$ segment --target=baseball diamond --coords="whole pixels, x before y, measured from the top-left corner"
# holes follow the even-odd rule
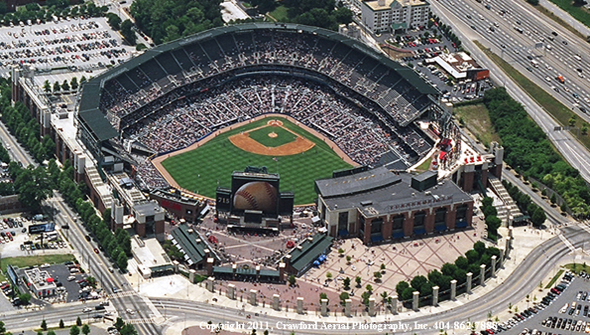
[[[320,133],[285,115],[270,114],[262,116],[221,129],[202,140],[185,149],[155,158],[152,162],[171,185],[205,197],[214,198],[216,187],[220,185],[230,185],[231,175],[234,171],[242,171],[247,165],[267,166],[270,173],[279,173],[281,177],[281,190],[295,192],[295,203],[301,205],[313,203],[317,197],[314,187],[314,180],[330,177],[333,171],[358,165],[332,142]],[[265,136],[280,129],[294,135],[295,140],[276,147],[266,146],[248,136],[248,134],[262,129],[267,129]],[[277,140],[284,136],[279,135]]]

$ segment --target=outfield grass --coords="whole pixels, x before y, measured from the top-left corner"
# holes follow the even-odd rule
[[[255,140],[268,147],[278,147],[287,143],[294,142],[298,136],[281,127],[271,127],[265,127],[261,129],[255,130],[249,133],[250,138]],[[276,133],[277,137],[272,137],[268,135],[272,133]]]
[[[474,136],[487,147],[489,147],[491,142],[495,141],[501,144],[502,143],[500,138],[496,133],[489,117],[489,113],[483,102],[482,104],[470,105],[456,107],[454,110],[456,116]]]
[[[548,113],[563,126],[568,126],[570,118],[576,114],[552,96],[539,86],[531,81],[504,60],[477,41],[474,41],[478,47],[500,67],[533,99]],[[582,135],[581,132],[571,132],[571,134],[579,140],[585,147],[590,149],[590,137],[587,135]],[[583,127],[578,117],[578,122],[575,127]]]
[[[350,168],[351,166],[340,157],[324,142],[310,133],[285,119],[282,119],[285,127],[317,144],[313,148],[303,153],[295,155],[276,157],[254,154],[238,148],[229,141],[229,136],[261,126],[267,123],[270,118],[266,118],[226,132],[211,140],[197,149],[166,159],[161,163],[181,187],[199,194],[209,197],[214,198],[217,186],[231,187],[231,174],[235,171],[242,171],[248,166],[266,166],[270,173],[279,173],[281,177],[280,191],[294,191],[296,204],[306,204],[313,203],[317,197],[314,186],[315,179],[329,178],[335,170]]]
[[[59,254],[55,255],[46,255],[24,256],[20,257],[4,258],[1,260],[1,264],[2,274],[0,274],[0,281],[6,280],[7,267],[10,265],[16,266],[20,268],[26,268],[31,266],[40,265],[47,263],[52,264],[60,264],[64,263],[68,261],[74,261],[75,257],[71,254]]]

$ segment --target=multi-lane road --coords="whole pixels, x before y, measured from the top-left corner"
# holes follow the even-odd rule
[[[112,287],[122,288],[123,293],[111,294],[110,301],[117,310],[120,317],[126,320],[132,320],[141,335],[160,334],[160,328],[151,320],[159,314],[151,303],[138,295],[133,291],[124,275],[116,271],[112,274],[109,270],[111,262],[102,254],[96,254],[93,250],[96,246],[87,241],[85,237],[88,233],[83,226],[75,223],[80,222],[79,218],[65,203],[58,193],[43,203],[47,215],[53,218],[57,225],[61,227],[67,225],[70,229],[64,230],[65,236],[80,256],[79,260],[92,276],[96,278],[107,292],[112,293]],[[39,326],[44,318],[50,324],[56,324],[62,319],[67,323],[72,323],[81,315],[83,306],[76,304],[69,304],[64,306],[45,308],[39,311],[35,311],[24,314],[20,311],[16,313],[7,313],[1,320],[5,322],[7,329],[14,331]],[[4,125],[0,123],[0,138],[5,145],[11,145],[10,153],[14,160],[20,161],[25,166],[36,164],[29,154],[24,150],[8,132]],[[88,305],[98,304],[89,300]],[[132,315],[127,310],[133,311]]]
[[[590,44],[575,36],[570,32],[525,3],[505,0],[493,1],[486,0],[481,3],[469,0],[436,1],[436,8],[453,15],[471,28],[478,35],[478,39],[486,41],[494,52],[502,57],[531,79],[552,93],[568,106],[580,112],[576,106],[582,107],[590,113]],[[556,78],[561,75],[565,78],[565,83],[561,83]],[[585,112],[580,115],[590,122],[590,118]]]
[[[542,17],[529,8],[530,16],[523,8],[523,13],[519,14],[519,4],[501,0],[493,4],[490,10],[485,7],[486,3],[479,3],[475,1],[455,0],[450,0],[453,6],[448,5],[446,1],[431,1],[435,12],[445,23],[452,23],[455,32],[461,39],[464,45],[478,61],[482,62],[490,71],[494,80],[504,86],[514,99],[521,103],[536,123],[540,126],[560,152],[571,165],[578,169],[585,180],[590,181],[590,152],[567,131],[554,131],[555,127],[561,126],[520,87],[516,84],[474,44],[472,40],[478,40],[500,55],[504,52],[503,56],[532,80],[544,86],[558,97],[562,97],[545,85],[546,72],[538,78],[524,68],[530,66],[530,61],[527,57],[529,49],[519,49],[519,43],[525,43],[525,37],[529,41],[527,45],[532,46],[534,40],[550,36],[552,31],[556,31],[559,37],[555,37],[553,51],[558,47],[582,53],[582,62],[590,63],[590,55],[590,46],[569,36],[567,46],[560,42],[568,32],[552,21]],[[560,60],[544,56],[543,62],[533,71],[540,71],[543,67],[547,70],[544,64],[550,62],[553,69],[563,67]],[[511,25],[512,21],[523,29],[527,29],[538,37],[530,38],[526,33],[520,34]],[[577,93],[588,98],[588,84],[584,89]],[[589,79],[573,76],[573,81],[580,82],[576,85],[584,85],[579,81]],[[552,78],[553,85],[559,85],[563,86],[572,85],[568,81],[563,85]],[[494,25],[497,21],[500,28],[492,32],[488,28]],[[520,56],[519,62],[511,61],[510,54],[514,56]],[[507,10],[505,15],[499,15],[501,9]],[[467,18],[467,14],[472,17],[471,22]],[[571,48],[580,48],[579,52]],[[500,48],[503,44],[507,48]],[[544,51],[535,50],[539,53]],[[475,31],[471,26],[476,27]],[[536,22],[535,26],[531,25]]]

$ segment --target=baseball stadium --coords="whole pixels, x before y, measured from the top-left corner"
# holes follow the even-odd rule
[[[295,193],[295,204],[309,204],[315,202],[314,180],[331,177],[334,171],[360,166],[376,167],[383,166],[391,170],[405,171],[432,150],[440,132],[445,133],[448,116],[437,103],[440,92],[422,80],[413,70],[393,61],[362,43],[332,31],[294,24],[251,23],[218,28],[157,47],[91,80],[83,87],[78,116],[81,139],[103,165],[105,156],[112,156],[132,168],[137,182],[146,192],[171,186],[212,199],[218,185],[229,185],[232,171],[242,171],[247,166],[265,166],[270,173],[281,174],[281,189]],[[422,121],[428,121],[431,127],[424,127]]]

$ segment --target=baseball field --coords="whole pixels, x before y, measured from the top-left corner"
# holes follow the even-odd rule
[[[346,157],[339,150],[330,148],[335,145],[331,142],[324,142],[320,134],[312,134],[313,130],[308,131],[279,115],[256,120],[249,123],[222,130],[218,135],[209,137],[194,147],[154,160],[157,167],[159,162],[169,175],[177,185],[189,191],[214,199],[217,186],[231,187],[231,176],[234,171],[242,171],[248,166],[267,166],[269,173],[279,173],[281,177],[280,191],[291,191],[295,193],[295,205],[312,204],[317,197],[314,186],[314,180],[331,177],[333,171],[352,167],[350,159]]]

